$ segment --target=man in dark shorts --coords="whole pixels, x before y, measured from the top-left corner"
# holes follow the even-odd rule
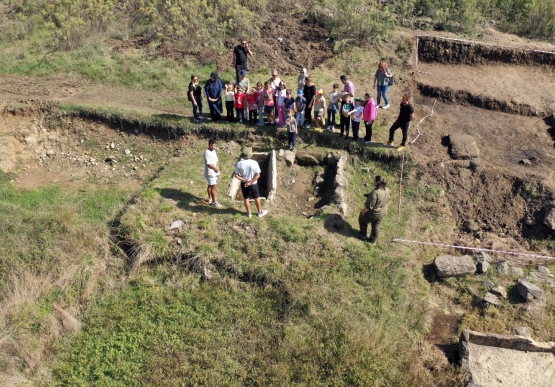
[[[268,214],[268,210],[262,210],[259,190],[257,181],[260,177],[261,171],[259,165],[256,161],[251,159],[253,154],[252,147],[245,147],[242,151],[241,160],[236,165],[234,176],[241,181],[241,188],[244,199],[244,204],[247,211],[247,215],[250,219],[252,217],[250,205],[250,199],[254,199],[258,213],[258,217],[260,218]]]
[[[407,143],[408,138],[408,134],[410,123],[415,118],[413,105],[410,102],[410,96],[406,94],[402,96],[402,100],[400,106],[400,111],[399,115],[397,119],[391,127],[389,133],[389,139],[384,145],[393,145],[394,135],[395,131],[400,128],[402,129],[402,140],[401,145],[396,149],[399,151],[403,150]]]
[[[241,81],[240,76],[241,70],[248,70],[247,66],[248,62],[248,56],[253,56],[253,52],[249,49],[247,39],[241,39],[241,43],[234,48],[233,55],[233,61],[232,65],[235,67],[236,73],[236,85]]]

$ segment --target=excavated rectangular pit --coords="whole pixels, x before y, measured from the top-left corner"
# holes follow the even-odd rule
[[[275,196],[277,185],[277,178],[276,155],[273,149],[270,153],[260,152],[253,153],[252,160],[255,160],[259,164],[261,171],[261,175],[258,181],[259,189],[261,198],[267,200],[272,200]],[[233,176],[228,191],[228,196],[237,201],[244,201],[240,187],[240,181]]]
[[[465,330],[461,336],[460,346],[462,363],[467,372],[469,386],[508,387],[526,387],[553,386],[555,379],[555,343],[551,342],[547,343],[536,342],[529,337],[489,334]]]

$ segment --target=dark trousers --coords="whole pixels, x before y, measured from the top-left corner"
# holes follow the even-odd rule
[[[308,105],[305,109],[305,125],[311,125],[312,123],[312,107],[309,108]]]
[[[408,138],[408,133],[410,122],[403,122],[395,121],[393,125],[391,127],[389,133],[389,142],[393,143],[394,139],[394,134],[397,129],[401,128],[402,130],[402,140],[401,145],[404,146],[406,145]]]
[[[246,63],[242,65],[237,65],[235,66],[236,70],[236,84],[239,84],[240,80],[240,74],[241,70],[243,70],[247,71],[247,65]],[[246,89],[245,92],[247,92]]]
[[[196,104],[196,107],[194,103],[192,103],[193,115],[195,119],[200,119],[200,117],[202,114],[202,107],[203,109],[202,101],[202,97],[195,97]]]
[[[363,236],[367,236],[368,228],[368,224],[371,224],[371,234],[369,240],[372,243],[376,242],[379,235],[381,223],[381,219],[376,220],[372,221],[367,218],[361,214],[359,214],[358,222],[359,221],[360,232]]]
[[[351,118],[349,117],[344,117],[342,114],[340,117],[340,125],[341,135],[344,135],[344,133],[347,138],[349,134],[349,133]]]
[[[222,107],[221,100],[220,100],[216,102],[208,102],[210,112],[212,121],[218,122],[221,121],[221,117]]]
[[[291,148],[295,148],[296,146],[296,142],[297,134],[294,132],[288,132],[288,143]]]
[[[226,118],[228,122],[233,122],[235,121],[234,116],[234,101],[226,101],[226,112],[227,114]]]
[[[326,126],[335,126],[336,124],[336,111],[337,110],[328,108],[327,111],[327,121]]]
[[[257,124],[258,118],[258,107],[257,109],[251,110],[249,110],[249,124],[253,125]]]
[[[246,121],[245,112],[244,108],[239,108],[235,110],[237,111],[236,112],[237,122],[245,123]]]
[[[365,123],[366,133],[364,139],[364,141],[371,141],[372,137],[373,121],[366,121]]]
[[[359,135],[360,121],[352,121],[352,125],[353,139],[354,141],[358,141],[359,137]]]

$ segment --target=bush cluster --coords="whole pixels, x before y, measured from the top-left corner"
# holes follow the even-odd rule
[[[503,31],[555,42],[555,0],[359,0],[308,0],[302,3],[287,0],[276,2],[265,0],[32,0],[0,0],[0,39],[5,42],[28,38],[36,28],[44,28],[45,32],[42,36],[50,39],[57,48],[70,50],[80,46],[90,37],[106,38],[106,34],[126,38],[134,36],[144,36],[150,40],[169,41],[184,48],[192,54],[210,51],[219,54],[225,46],[225,41],[243,37],[257,38],[264,23],[276,23],[276,14],[303,17],[307,15],[327,28],[334,39],[337,50],[346,45],[358,45],[383,39],[396,25],[454,31],[460,33],[472,34],[479,25],[493,25]]]

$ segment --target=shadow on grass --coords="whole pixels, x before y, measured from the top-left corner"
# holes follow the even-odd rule
[[[438,281],[439,279],[437,276],[434,263],[429,263],[431,264],[423,265],[422,268],[422,272],[423,276],[429,283],[433,283]]]
[[[327,214],[323,216],[324,222],[324,227],[330,232],[337,233],[346,237],[350,237],[355,238],[355,233],[356,235],[357,230],[353,229],[351,225],[339,214]]]
[[[165,198],[175,200],[178,202],[177,207],[192,212],[205,212],[211,215],[214,214],[231,214],[229,215],[241,214],[242,212],[232,208],[224,208],[218,209],[207,204],[206,200],[191,194],[177,189],[167,188],[157,189],[161,196]]]

